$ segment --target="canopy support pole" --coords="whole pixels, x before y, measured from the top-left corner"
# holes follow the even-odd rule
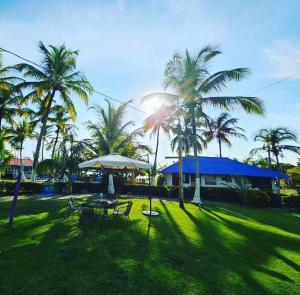
[[[110,173],[108,175],[108,194],[115,194],[115,192],[113,180],[113,175],[114,174]]]

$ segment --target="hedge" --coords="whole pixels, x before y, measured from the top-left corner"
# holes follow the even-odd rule
[[[292,209],[300,211],[300,195],[294,195],[290,196],[286,196],[284,199],[284,204],[287,209]]]

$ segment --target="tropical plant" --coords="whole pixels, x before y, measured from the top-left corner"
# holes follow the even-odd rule
[[[23,82],[18,84],[18,89],[32,89],[25,97],[25,99],[31,99],[33,103],[39,102],[42,106],[41,119],[42,124],[34,156],[33,171],[33,178],[34,176],[34,171],[38,162],[42,141],[45,135],[49,116],[53,102],[57,100],[56,95],[59,95],[67,112],[69,112],[72,119],[75,119],[76,115],[76,109],[70,96],[71,92],[75,94],[86,103],[88,102],[88,94],[91,93],[92,89],[91,85],[82,73],[76,70],[76,59],[78,55],[78,51],[72,51],[66,48],[64,44],[56,47],[52,45],[45,46],[41,41],[38,46],[42,56],[41,61],[41,66],[39,67],[26,63],[22,63],[15,65],[15,69],[23,73],[25,78],[30,78],[33,80]]]
[[[0,178],[5,174],[9,166],[8,167],[9,162],[13,157],[12,153],[8,150],[5,147],[5,141],[4,136],[0,131]]]
[[[105,109],[99,105],[89,108],[96,112],[97,122],[95,123],[90,120],[87,123],[87,128],[91,134],[91,138],[89,146],[96,156],[105,155],[113,153],[117,153],[124,156],[133,157],[137,157],[141,156],[141,152],[149,152],[150,148],[146,145],[140,144],[137,140],[143,136],[143,132],[142,127],[133,131],[129,131],[128,128],[134,126],[134,121],[123,122],[127,105],[128,104],[123,104],[116,108],[107,100],[108,109]]]
[[[156,145],[154,163],[152,173],[154,177],[156,175],[157,167],[157,161],[158,149],[159,145],[160,131],[162,130],[164,133],[169,134],[171,125],[172,118],[172,114],[174,111],[173,107],[163,105],[165,106],[160,107],[156,112],[148,116],[144,121],[144,132],[149,132],[150,130],[150,137],[156,135]]]
[[[14,124],[12,127],[7,130],[8,134],[7,138],[12,146],[17,150],[19,151],[20,165],[21,167],[22,165],[22,158],[23,158],[22,154],[24,146],[24,143],[27,138],[32,138],[33,134],[33,130],[34,126],[28,121],[27,120],[23,120]]]
[[[287,128],[283,127],[276,128],[266,129],[261,129],[255,137],[253,141],[261,142],[262,146],[251,150],[250,155],[254,155],[261,152],[267,152],[268,155],[269,167],[271,167],[271,156],[274,156],[276,161],[277,169],[281,169],[279,158],[284,156],[284,152],[288,151],[300,154],[300,147],[298,146],[286,144],[286,142],[297,142],[297,136],[291,131]]]
[[[65,112],[65,108],[61,105],[57,105],[52,108],[49,120],[52,124],[51,126],[55,127],[56,128],[55,133],[55,137],[53,142],[51,157],[51,159],[53,159],[60,133],[64,136],[69,125],[68,123],[71,119],[69,115]]]
[[[194,56],[190,54],[187,49],[183,55],[177,53],[173,57],[167,64],[165,71],[165,87],[173,89],[176,94],[168,93],[153,93],[146,98],[156,97],[159,96],[169,102],[176,100],[181,99],[183,108],[186,108],[191,117],[192,133],[193,150],[195,162],[195,192],[193,201],[197,203],[201,203],[200,192],[200,175],[197,146],[197,129],[196,125],[197,117],[203,116],[204,112],[203,108],[206,106],[220,107],[229,110],[235,107],[240,107],[248,113],[263,114],[264,110],[263,104],[261,100],[255,97],[239,96],[220,96],[216,94],[220,94],[230,81],[239,81],[245,77],[251,72],[246,68],[238,68],[230,70],[219,71],[211,75],[209,69],[210,64],[214,57],[222,53],[215,46],[206,46],[200,50],[198,54]]]
[[[222,143],[223,143],[229,146],[233,146],[229,138],[230,137],[236,137],[244,139],[248,138],[243,134],[244,130],[240,127],[237,126],[238,120],[239,119],[231,117],[229,113],[223,112],[217,118],[213,119],[209,119],[206,121],[206,125],[207,129],[205,133],[206,136],[211,139],[215,139],[218,143],[219,147],[219,156],[221,159],[222,155]]]

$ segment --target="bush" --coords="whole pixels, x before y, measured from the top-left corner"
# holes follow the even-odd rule
[[[230,202],[237,203],[242,203],[242,199],[240,195],[235,189],[231,188],[202,188],[201,190],[203,199],[214,201]]]
[[[254,190],[250,190],[247,200],[247,204],[251,206],[266,208],[270,206],[271,200],[270,196],[265,192],[261,190],[257,189],[252,189]]]
[[[284,204],[287,209],[294,209],[300,211],[300,195],[291,195],[293,196],[288,196],[284,198]]]

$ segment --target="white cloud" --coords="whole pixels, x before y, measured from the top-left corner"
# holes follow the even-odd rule
[[[282,40],[275,43],[270,47],[265,50],[265,54],[270,68],[274,77],[283,78],[292,75],[300,71],[300,43],[296,43],[291,41],[286,40]],[[298,75],[297,78],[300,78]]]

